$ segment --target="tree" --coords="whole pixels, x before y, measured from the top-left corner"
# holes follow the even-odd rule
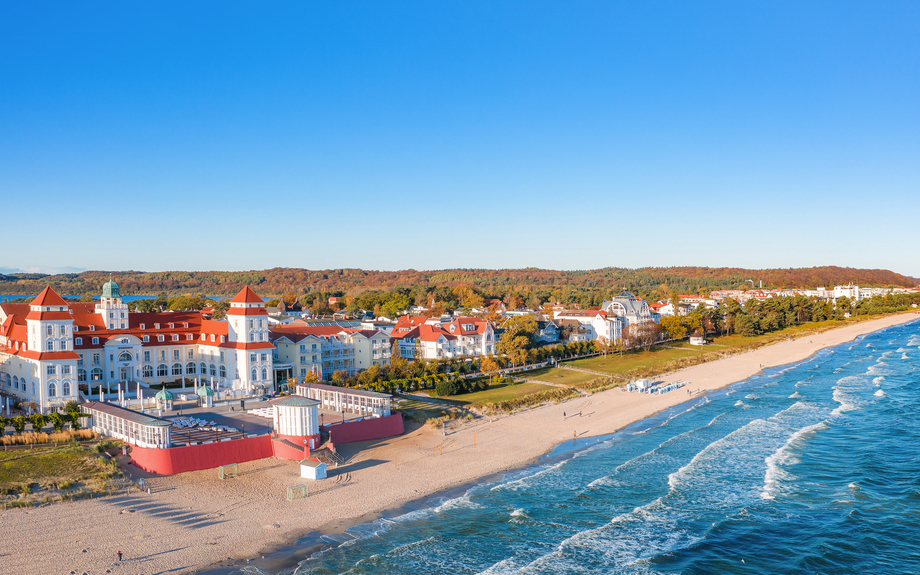
[[[61,432],[67,420],[59,413],[55,412],[50,415],[49,419],[53,426],[56,432]]]
[[[227,312],[230,308],[230,303],[227,301],[220,301],[213,305],[213,313],[212,318],[216,320],[221,319],[225,317]]]
[[[28,417],[29,422],[32,424],[33,431],[37,432],[41,432],[44,427],[48,422],[48,420],[43,414],[36,413]]]
[[[66,403],[64,408],[64,412],[70,414],[82,414],[78,402],[71,400]]]
[[[494,374],[500,370],[500,366],[496,362],[492,356],[487,356],[481,360],[480,366],[480,370],[484,373],[490,376],[490,383],[491,385]]]
[[[27,421],[24,416],[16,416],[11,419],[10,426],[11,424],[17,434],[23,434]]]
[[[669,339],[681,339],[687,336],[687,329],[682,320],[682,319],[675,316],[665,316],[660,319],[661,328]]]

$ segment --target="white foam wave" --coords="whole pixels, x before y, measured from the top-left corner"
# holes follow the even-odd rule
[[[806,435],[827,427],[827,422],[823,421],[812,425],[801,428],[790,436],[783,446],[765,459],[766,467],[764,479],[764,485],[761,495],[762,499],[774,499],[781,483],[793,478],[790,473],[784,470],[782,466],[793,464],[799,461],[792,456],[791,448]]]
[[[554,464],[540,467],[535,469],[527,470],[515,475],[509,480],[501,482],[491,487],[491,491],[502,490],[511,490],[516,491],[524,488],[533,480],[557,469],[568,463],[571,459],[564,459]]]
[[[880,386],[883,381],[885,380],[885,376],[880,376],[876,377],[872,380],[876,387]]]
[[[735,404],[733,405],[736,407],[750,407],[746,404],[741,400],[737,400]]]
[[[524,509],[522,508],[518,508],[513,511],[510,514],[511,517],[526,517],[527,515]]]
[[[886,395],[885,391],[880,389],[874,393],[875,398],[876,397],[882,397]]]
[[[795,391],[794,393],[787,397],[790,399],[797,399],[802,397],[802,396],[799,391]]]

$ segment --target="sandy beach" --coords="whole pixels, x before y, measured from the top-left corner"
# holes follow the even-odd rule
[[[5,542],[0,553],[0,573],[18,574],[81,573],[190,573],[218,563],[253,557],[291,542],[315,529],[334,529],[374,518],[374,514],[489,475],[525,466],[566,440],[610,433],[691,398],[685,388],[661,395],[646,395],[614,390],[492,419],[480,418],[446,435],[424,426],[398,438],[341,447],[348,464],[330,471],[329,479],[309,484],[310,496],[290,502],[286,498],[286,487],[303,483],[296,462],[269,459],[240,465],[241,477],[221,481],[214,470],[149,479],[152,494],[136,491],[111,497],[4,511],[0,516]],[[915,312],[869,321],[776,344],[667,375],[665,381],[687,380],[694,396],[749,378],[763,368],[802,361],[821,349],[851,340],[860,335],[919,318]],[[115,560],[119,549],[125,555],[122,563]]]

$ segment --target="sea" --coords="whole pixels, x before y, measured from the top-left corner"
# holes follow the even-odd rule
[[[565,443],[536,465],[471,485],[337,533],[315,533],[263,559],[206,573],[335,574],[690,574],[776,573],[791,574],[896,574],[920,572],[920,321],[869,334],[823,351],[802,362],[773,369],[674,408],[573,450]]]

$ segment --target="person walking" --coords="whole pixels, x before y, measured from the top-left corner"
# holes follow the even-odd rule
[[[122,560],[122,553],[119,549],[117,552],[118,561],[121,562]]]

